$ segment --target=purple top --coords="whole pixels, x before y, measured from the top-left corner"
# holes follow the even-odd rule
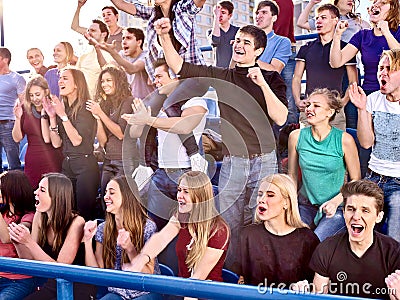
[[[377,79],[377,73],[379,61],[383,50],[390,50],[386,38],[383,36],[375,36],[372,29],[364,29],[359,31],[353,36],[349,42],[359,50],[361,54],[361,58],[364,68],[364,80],[362,86],[364,90],[371,91],[375,91],[379,90],[379,83]],[[396,40],[400,42],[400,29],[397,29],[395,32],[391,31]]]
[[[50,92],[53,95],[57,95],[55,96],[59,97],[59,88],[58,84],[59,76],[59,69],[57,68],[52,68],[54,69],[49,69],[44,76],[44,77],[47,81],[49,86]]]

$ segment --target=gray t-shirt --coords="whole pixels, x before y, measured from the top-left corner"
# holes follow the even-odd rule
[[[128,82],[130,83],[133,97],[137,97],[138,98],[143,99],[148,95],[154,91],[154,87],[152,85],[148,85],[148,76],[146,70],[141,71],[134,74],[128,74],[127,72]],[[145,63],[145,58],[148,54],[147,51],[143,51],[140,55],[135,58],[129,57],[125,55],[124,54],[122,50],[119,53],[121,57],[132,63],[136,62],[137,60],[141,60]]]

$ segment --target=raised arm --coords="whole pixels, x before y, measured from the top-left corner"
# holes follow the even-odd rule
[[[266,82],[264,77],[259,67],[253,67],[248,69],[248,77],[262,89],[264,96],[265,101],[267,105],[267,111],[269,116],[277,125],[281,126],[285,123],[287,119],[288,111],[287,107],[282,103],[271,89],[267,82]]]
[[[159,36],[161,44],[162,45],[166,61],[171,70],[176,74],[180,74],[179,73],[182,67],[184,61],[175,49],[172,43],[171,36],[170,38],[169,32],[171,29],[171,24],[169,18],[161,18],[154,23],[154,27],[156,32]]]
[[[87,28],[80,26],[79,21],[80,11],[82,7],[86,2],[88,0],[78,0],[78,2],[76,10],[73,17],[71,25],[71,29],[81,34],[85,34],[87,32]]]
[[[97,221],[89,221],[84,224],[82,243],[83,241],[85,248],[85,266],[104,268],[104,264],[102,256],[103,244],[96,241],[96,251],[93,250],[93,244],[92,240],[96,233],[97,229]]]
[[[52,143],[53,147],[58,148],[62,145],[62,141],[60,135],[59,137],[58,128],[56,117],[56,113],[54,108],[49,97],[45,97],[42,102],[43,106],[44,109],[47,114],[49,119],[42,119],[41,121],[42,133],[42,137],[46,143],[48,138],[50,143]]]
[[[212,30],[210,34],[210,40],[212,45],[214,46],[218,45],[220,41],[219,40],[220,34],[219,19],[221,11],[219,6],[215,4],[213,12],[214,17],[213,22],[213,26]]]
[[[331,46],[330,53],[330,64],[332,68],[338,68],[342,66],[357,54],[358,50],[354,45],[348,44],[341,50],[341,37],[344,31],[347,29],[348,25],[347,21],[339,21],[336,27]]]
[[[400,44],[393,35],[390,30],[387,21],[381,20],[376,25],[378,28],[380,30],[387,41],[390,50],[391,49],[398,49],[400,48]]]
[[[202,106],[194,106],[186,108],[182,112],[181,117],[162,118],[152,117],[151,115],[151,111],[147,110],[141,99],[135,99],[133,105],[134,109],[134,113],[131,117],[130,124],[135,125],[148,125],[171,133],[182,134],[188,134],[192,132],[195,127],[199,124],[207,110]]]
[[[375,140],[375,136],[373,128],[372,117],[371,113],[368,112],[366,108],[367,98],[366,94],[361,87],[358,87],[357,83],[353,83],[350,87],[349,92],[350,99],[353,104],[357,107],[358,111],[357,134],[360,144],[363,148],[367,149],[373,146]]]
[[[14,107],[14,111],[15,119],[14,125],[12,131],[12,136],[14,141],[18,143],[19,142],[22,140],[23,136],[23,134],[21,126],[21,120],[23,113],[22,104],[19,102],[21,101],[17,101]]]
[[[300,14],[298,18],[297,23],[296,25],[301,28],[308,30],[311,30],[309,22],[309,16],[314,6],[322,1],[323,0],[312,0],[308,2],[308,3],[301,13]]]
[[[357,83],[358,81],[358,74],[357,70],[356,65],[347,65],[346,67],[346,71],[348,76],[349,84],[348,88],[347,88],[344,96],[342,99],[342,103],[343,107],[347,104],[350,99],[349,96],[349,88],[354,82]]]
[[[119,9],[127,13],[132,15],[136,15],[136,8],[135,4],[127,2],[123,0],[111,0],[112,3]]]

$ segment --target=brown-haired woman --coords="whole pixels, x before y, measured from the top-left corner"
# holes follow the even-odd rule
[[[49,134],[52,145],[57,148],[63,145],[63,153],[65,157],[62,166],[62,173],[70,178],[74,187],[76,206],[79,213],[86,220],[90,220],[96,217],[95,205],[98,192],[99,182],[99,171],[97,160],[93,154],[94,148],[94,139],[96,132],[96,122],[93,116],[85,107],[86,101],[90,99],[88,88],[84,75],[81,71],[68,66],[60,72],[60,78],[59,83],[61,100],[52,94],[51,99],[45,99],[44,103],[44,107],[49,117]]]
[[[24,171],[27,175],[33,188],[36,189],[43,174],[51,172],[60,172],[63,158],[62,151],[53,147],[50,143],[50,139],[47,120],[48,116],[43,108],[42,102],[44,98],[49,97],[49,88],[46,80],[40,75],[34,75],[27,84],[25,94],[25,100],[23,104],[18,102],[14,108],[14,112],[16,119],[12,132],[12,135],[15,142],[20,142],[26,134],[28,144],[25,159],[25,164]]]
[[[23,225],[10,224],[9,230],[10,236],[21,258],[32,259],[42,261],[84,265],[83,256],[83,247],[78,251],[80,247],[83,234],[84,219],[74,212],[73,189],[71,181],[65,175],[58,173],[50,173],[44,175],[39,184],[39,188],[35,191],[36,207],[36,211],[33,221],[31,235],[28,229]],[[24,299],[38,299],[42,300],[55,298],[57,294],[57,289],[55,280],[49,279],[39,291],[32,294]],[[88,299],[94,292],[94,288],[84,284],[74,283],[74,299]]]
[[[26,228],[30,229],[34,215],[34,199],[33,190],[26,175],[21,170],[11,170],[0,174],[1,187],[0,202],[0,256],[7,257],[17,258],[18,256],[16,249],[12,242],[8,231],[8,227],[11,223],[18,224],[23,224]],[[3,272],[0,272],[0,299],[22,299],[29,294],[33,292],[36,287],[36,280],[30,276]]]
[[[96,221],[88,221],[84,226],[85,260],[87,266],[121,270],[123,264],[128,262],[139,254],[147,240],[156,232],[157,228],[154,222],[148,218],[144,208],[138,198],[138,192],[134,182],[129,186],[126,176],[118,176],[113,178],[108,182],[104,199],[106,206],[106,216],[105,221],[98,226]],[[160,296],[141,291],[112,287],[108,287],[109,293],[104,296],[101,300],[110,299],[155,299]],[[160,273],[157,259],[153,258],[150,263],[145,265],[141,271],[147,273]],[[96,249],[94,253],[92,240],[95,235],[96,242]],[[134,187],[134,191],[130,190]]]

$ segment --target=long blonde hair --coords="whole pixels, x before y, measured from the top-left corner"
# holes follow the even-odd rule
[[[185,261],[189,269],[193,269],[203,256],[206,250],[209,239],[213,237],[219,230],[226,230],[228,234],[225,244],[229,242],[229,227],[217,211],[215,207],[213,191],[210,180],[207,175],[199,171],[189,171],[181,176],[178,182],[180,184],[183,179],[185,179],[187,184],[189,195],[193,204],[193,207],[189,215],[188,228],[190,234],[193,240],[192,246],[188,253],[187,257]]]
[[[284,174],[274,174],[263,178],[259,184],[266,183],[274,184],[277,188],[278,187],[283,197],[287,200],[288,204],[287,209],[285,209],[285,220],[287,224],[291,227],[296,228],[301,228],[308,227],[301,219],[298,206],[297,193],[294,182],[288,175]],[[255,221],[259,223],[261,222],[256,213],[255,217]]]

